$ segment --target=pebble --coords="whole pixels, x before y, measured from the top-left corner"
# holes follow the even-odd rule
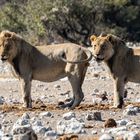
[[[40,113],[40,116],[43,117],[51,117],[52,115],[52,113],[50,112],[44,112]]]
[[[102,112],[94,112],[94,120],[102,121],[100,120],[102,120],[101,113]]]
[[[101,112],[91,112],[87,114],[86,113],[85,119],[89,121],[92,120],[97,120],[101,121],[102,120],[101,116]]]
[[[36,134],[43,134],[44,135],[48,130],[52,130],[51,127],[47,127],[47,128],[43,126],[33,126],[33,130],[34,130]]]
[[[127,126],[120,126],[122,127],[112,128],[110,129],[106,132],[111,134],[114,135],[118,133],[118,132],[122,132],[122,130],[124,134],[125,131],[128,131],[126,127]]]
[[[132,116],[136,115],[136,111],[134,109],[130,109],[128,108],[124,110],[123,113],[124,116],[129,115],[134,115]]]
[[[68,78],[66,77],[64,78],[60,79],[60,81],[65,81],[63,82],[68,81]]]
[[[13,128],[18,127],[16,126],[26,125],[30,124],[30,121],[27,119],[20,119],[22,118],[19,119],[14,123]]]
[[[66,120],[69,120],[76,117],[74,112],[69,112],[64,114],[63,114],[62,118]]]
[[[91,134],[94,134],[92,135],[97,134],[97,131],[96,130],[92,130]]]
[[[118,120],[117,122],[118,126],[122,126],[127,124],[129,121],[127,120],[121,119],[123,120]]]
[[[114,119],[110,118],[109,119],[105,121],[104,126],[105,128],[116,127],[117,125],[116,121]]]
[[[32,125],[35,126],[43,126],[41,120],[33,120]]]
[[[126,140],[140,140],[140,139],[139,135],[135,132],[126,132],[128,133],[124,133],[123,139]]]
[[[10,134],[4,134],[1,139],[2,140],[13,140],[13,136]]]
[[[99,140],[114,140],[114,139],[111,135],[107,134],[102,134],[104,135],[100,136]]]
[[[55,86],[54,84],[54,88],[58,88],[56,89],[60,88],[60,85],[56,84]]]
[[[4,104],[5,100],[3,96],[0,96],[0,105],[3,104]]]
[[[30,117],[28,113],[24,113],[21,118],[22,119],[30,119]]]
[[[23,125],[25,126],[20,126],[15,128],[13,131],[13,140],[37,140],[37,136],[31,126],[27,125],[29,126]]]
[[[131,128],[132,131],[136,130],[140,130],[140,125],[132,125]]]
[[[138,112],[139,114],[139,108],[132,105],[128,105],[124,111],[123,110],[123,114],[124,116],[129,115],[137,115]]]
[[[93,105],[101,104],[102,103],[102,99],[101,98],[93,97],[92,100]]]
[[[57,123],[57,133],[61,135],[65,134],[69,134],[73,133],[76,134],[81,133],[83,128],[84,128],[84,123],[79,121],[75,118],[72,118],[68,120],[63,119],[61,120]]]
[[[56,140],[58,136],[56,131],[54,130],[50,130],[46,132],[44,136],[45,140],[54,140],[52,139]]]

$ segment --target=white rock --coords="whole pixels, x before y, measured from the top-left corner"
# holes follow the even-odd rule
[[[100,140],[114,140],[114,139],[111,135],[107,134],[103,134],[99,139]]]
[[[136,115],[137,112],[136,112],[134,108],[128,108],[124,110],[123,113],[124,116],[129,115]]]
[[[125,107],[129,109],[134,109],[136,111],[140,110],[139,109],[139,108],[132,105],[129,105]]]
[[[26,120],[24,119],[30,119],[30,117],[28,113],[24,113],[21,118],[22,119]]]
[[[68,120],[73,119],[71,118],[75,118],[75,113],[73,112],[69,112],[64,114],[63,115],[63,119]]]
[[[56,140],[58,136],[56,131],[54,130],[50,130],[46,132],[44,136],[45,140]]]
[[[24,126],[20,126],[14,129],[13,132],[13,140],[37,140],[37,136],[31,126],[27,125],[27,127],[25,124]]]
[[[37,117],[33,117],[30,119],[31,123],[33,123],[39,119]]]
[[[32,129],[31,125],[27,124],[29,125],[23,125],[21,126],[19,125],[15,127],[13,125],[12,134],[12,135],[23,134],[26,132],[31,131],[32,131]]]
[[[6,101],[5,100],[3,96],[0,96],[0,104],[2,104]]]
[[[45,128],[47,127],[41,126],[33,126],[33,131],[34,129],[35,133],[39,134],[43,134],[44,135],[47,131],[52,130],[51,127]]]
[[[121,131],[127,131],[127,130],[126,126],[120,126],[122,127],[112,128],[110,129],[106,132],[111,134],[114,135]]]
[[[123,136],[124,140],[140,140],[140,138],[136,132],[126,132],[128,133],[124,133],[124,138]]]
[[[43,126],[41,120],[36,120],[31,124],[34,126]]]
[[[102,99],[101,98],[93,97],[92,99],[93,105],[100,104],[102,103]]]
[[[52,115],[52,113],[50,112],[44,112],[40,113],[40,116],[43,117],[51,117]]]
[[[88,120],[94,120],[94,116],[93,113],[88,113],[87,115],[86,113],[85,119]]]
[[[18,119],[15,123],[14,122],[13,129],[19,126],[28,125],[30,125],[30,121],[27,119],[20,119],[22,118]]]
[[[128,120],[125,120],[124,119],[116,121],[118,125],[118,126],[122,126],[127,124],[128,122]]]
[[[54,88],[60,88],[60,85],[56,84],[55,86],[54,84]]]
[[[97,132],[96,130],[92,130],[92,132],[91,132],[93,135],[98,133]]]
[[[105,133],[105,129],[101,129],[101,133]]]
[[[84,123],[82,123],[75,118],[71,118],[70,120],[66,120],[64,119],[60,120],[57,124],[57,133],[61,135],[64,134],[69,134],[73,133],[76,134],[81,133],[83,128],[84,128]]]
[[[5,133],[7,134],[2,135],[1,140],[13,140],[13,138],[11,134]]]
[[[140,130],[140,125],[132,125],[131,128],[131,130],[136,130],[136,129]]]
[[[94,89],[94,93],[99,93],[99,89]]]
[[[61,79],[59,80],[61,81],[68,81],[68,78],[66,77]]]
[[[127,131],[123,130],[125,131],[119,131],[115,133],[115,136],[123,137],[125,133],[129,132]]]
[[[136,125],[136,123],[132,121],[129,122],[125,125],[128,127],[132,127],[130,126]]]

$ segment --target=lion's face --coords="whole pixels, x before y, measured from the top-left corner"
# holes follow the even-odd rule
[[[95,37],[97,36],[93,35],[90,37],[92,48],[92,52],[94,56],[97,61],[104,61],[102,60],[106,61],[108,60],[113,56],[114,52],[113,46],[110,41],[111,37],[110,39],[110,36],[101,37],[103,36]]]
[[[4,31],[0,33],[0,52],[1,60],[4,61],[12,61],[12,59],[16,56],[17,52],[17,48],[16,48],[14,40],[11,32],[8,32]]]

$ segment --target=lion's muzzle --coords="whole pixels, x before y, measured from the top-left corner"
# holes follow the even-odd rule
[[[1,55],[1,59],[2,61],[6,61],[8,58],[9,57],[5,55]]]
[[[98,54],[93,56],[95,57],[95,58],[97,62],[100,62],[104,60],[104,57],[102,55]]]

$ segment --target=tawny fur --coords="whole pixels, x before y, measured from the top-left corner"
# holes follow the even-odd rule
[[[91,40],[92,48],[92,52],[97,61],[104,61],[107,66],[109,67],[112,78],[113,76],[114,82],[114,107],[118,107],[121,108],[124,102],[123,103],[124,93],[124,87],[125,85],[128,81],[133,82],[140,83],[140,48],[131,48],[127,47],[124,41],[118,37],[110,34],[107,34],[109,35],[96,37],[97,36],[92,35],[90,39]]]
[[[55,81],[61,78],[68,77],[69,80],[72,87],[73,93],[73,100],[68,104],[63,107],[67,106],[72,108],[72,109],[79,105],[82,100],[84,96],[81,87],[82,86],[86,71],[89,64],[88,62],[91,58],[91,54],[88,58],[87,53],[88,50],[78,45],[72,43],[68,43],[44,46],[33,46],[27,42],[21,37],[15,33],[14,32],[6,31],[2,31],[0,34],[0,52],[1,60],[9,62],[12,65],[13,69],[14,75],[18,77],[20,81],[21,85],[22,92],[24,104],[25,108],[26,107],[32,108],[31,95],[31,81],[33,80],[37,80],[45,82],[50,82]],[[67,62],[68,59],[70,63]]]

